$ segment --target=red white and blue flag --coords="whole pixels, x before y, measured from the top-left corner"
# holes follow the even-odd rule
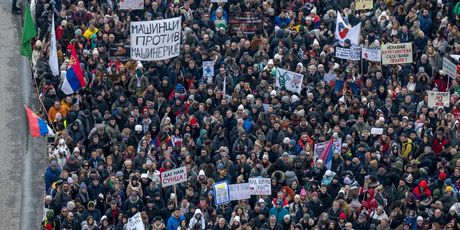
[[[69,63],[70,67],[68,69],[65,77],[61,87],[61,90],[67,95],[73,94],[81,88],[84,88],[86,84],[82,69],[81,68],[75,48],[71,43],[68,47],[71,51],[71,55]]]
[[[31,109],[24,105],[27,115],[29,123],[29,126],[30,132],[33,137],[38,137],[48,135],[53,136],[54,134],[53,130],[48,126],[46,122],[37,116]]]
[[[356,26],[352,27],[347,23],[344,20],[341,15],[339,11],[337,11],[336,25],[335,32],[335,38],[339,41],[340,45],[343,45],[346,39],[349,39],[351,44],[357,46],[359,46],[360,33],[361,27],[361,23],[357,24]]]
[[[320,156],[320,158],[324,163],[327,169],[331,169],[332,160],[335,148],[335,147],[334,143],[333,145],[334,139],[332,136],[328,143],[326,148],[322,153]]]

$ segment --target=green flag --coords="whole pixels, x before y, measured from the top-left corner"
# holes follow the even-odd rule
[[[20,54],[27,57],[31,57],[32,53],[32,50],[31,41],[37,34],[36,27],[34,23],[31,14],[30,5],[31,4],[27,3],[25,8],[25,12],[23,28],[22,35],[21,43]]]

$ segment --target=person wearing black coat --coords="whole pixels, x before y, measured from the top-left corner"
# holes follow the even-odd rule
[[[366,215],[362,213],[358,216],[358,218],[353,224],[353,229],[356,230],[368,230],[370,228],[370,224],[369,223],[366,219]]]

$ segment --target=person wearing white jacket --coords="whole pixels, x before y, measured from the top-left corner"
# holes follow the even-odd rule
[[[204,230],[206,227],[206,222],[204,216],[201,211],[200,209],[196,209],[194,214],[190,221],[189,226],[190,229],[194,229],[194,228],[197,224]]]

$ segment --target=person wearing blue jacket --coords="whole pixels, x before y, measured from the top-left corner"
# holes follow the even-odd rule
[[[182,216],[180,209],[178,208],[177,207],[169,218],[167,222],[167,230],[177,230],[177,229],[182,221],[186,219],[185,218],[183,214]]]
[[[289,213],[287,209],[283,207],[283,203],[282,200],[277,200],[276,206],[270,209],[269,216],[273,216],[272,215],[276,217],[278,225],[279,223],[280,225],[283,221],[284,216],[289,214]]]
[[[275,18],[274,22],[276,26],[280,27],[284,24],[286,26],[288,26],[290,24],[291,20],[288,16],[287,18],[286,11],[282,10],[284,11],[281,11],[280,15]]]
[[[53,159],[50,163],[45,172],[45,191],[49,191],[49,190],[54,182],[55,182],[60,178],[61,170],[58,165],[57,161]]]
[[[433,21],[429,12],[427,9],[425,9],[419,19],[420,23],[420,28],[426,35],[431,37],[432,28],[433,24]]]

